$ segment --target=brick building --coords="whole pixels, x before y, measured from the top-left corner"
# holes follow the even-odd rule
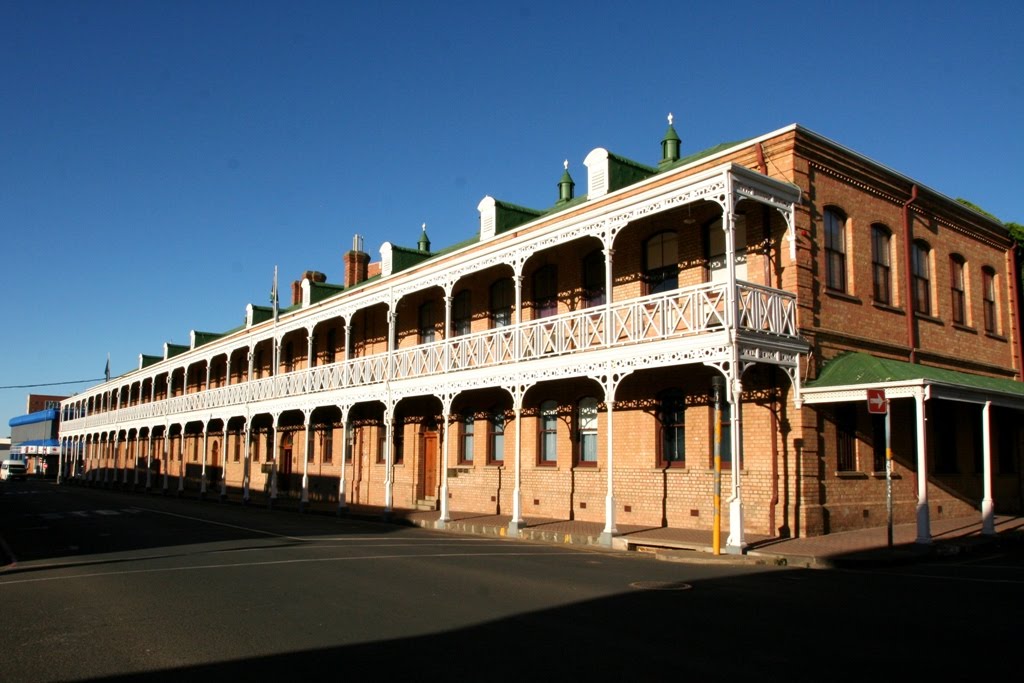
[[[62,396],[30,394],[26,400],[26,414],[10,419],[9,424],[12,433],[10,451],[12,457],[25,461],[28,473],[41,476],[56,477],[58,458],[60,452],[58,436],[59,430],[60,403],[68,397]]]
[[[139,367],[63,402],[63,467],[89,482],[255,498],[399,508],[437,507],[443,523],[454,511],[511,515],[510,534],[539,517],[603,521],[606,542],[624,525],[710,528],[715,497],[714,417],[719,406],[727,548],[741,551],[745,534],[808,535],[885,523],[886,493],[884,419],[868,413],[868,390],[883,390],[892,410],[892,503],[897,521],[917,520],[920,541],[928,541],[930,518],[1021,509],[1021,435],[1015,413],[1024,407],[1015,247],[1002,224],[798,125],[683,157],[671,121],[656,165],[648,166],[597,148],[586,156],[586,193],[577,193],[567,165],[548,208],[532,209],[486,196],[479,204],[480,228],[464,243],[433,251],[425,227],[413,247],[384,242],[374,263],[358,238],[345,256],[341,285],[312,270],[293,284],[290,307],[248,305],[244,326],[221,333],[191,331],[189,345],[165,343],[162,355],[140,355]]]

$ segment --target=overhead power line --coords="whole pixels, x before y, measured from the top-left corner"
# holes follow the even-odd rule
[[[42,383],[19,385],[10,385],[0,386],[0,390],[9,389],[15,389],[30,388],[50,386],[56,386],[70,384],[85,383],[103,381],[105,378],[97,378],[93,379],[88,379],[68,381],[62,382]]]

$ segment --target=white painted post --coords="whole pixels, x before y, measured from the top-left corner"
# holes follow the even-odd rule
[[[205,498],[207,493],[207,476],[206,472],[208,453],[208,441],[209,421],[205,421],[203,424],[203,437],[202,441],[203,445],[203,457],[201,467],[200,498]]]
[[[525,525],[522,513],[521,468],[521,452],[522,406],[523,392],[516,388],[513,392],[513,404],[515,424],[514,473],[514,486],[512,504],[512,517],[509,524],[508,535],[512,537],[517,537],[520,531]]]
[[[607,485],[605,508],[605,526],[600,538],[602,545],[611,546],[612,538],[618,534],[615,521],[614,480],[613,476],[614,468],[614,456],[613,407],[615,391],[614,379],[611,374],[611,367],[604,383],[607,422],[606,435],[606,451]]]
[[[994,516],[994,501],[992,495],[991,431],[991,401],[986,401],[983,407],[982,414],[983,449],[983,497],[981,505],[982,525],[982,533],[986,535],[995,535]]]
[[[925,397],[923,388],[916,388],[915,394],[917,446],[917,471],[918,497],[916,513],[917,529],[917,535],[916,542],[920,544],[931,544],[929,511],[928,507],[926,439]]]
[[[308,476],[308,465],[310,454],[312,453],[313,443],[311,428],[311,416],[312,410],[308,409],[304,411],[305,415],[305,447],[303,455],[303,467],[302,488],[300,502],[300,511],[305,511],[308,505],[308,487],[309,483]]]

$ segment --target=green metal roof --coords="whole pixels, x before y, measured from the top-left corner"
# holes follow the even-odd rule
[[[1024,398],[1024,383],[1008,379],[991,377],[876,357],[862,352],[847,352],[827,362],[818,378],[804,385],[809,389],[822,389],[845,386],[921,380],[967,388],[987,392],[993,392]]]
[[[392,244],[392,272],[395,273],[402,271],[419,264],[431,258],[433,254],[415,249]]]
[[[208,332],[194,331],[195,342],[195,346],[198,347],[212,342],[223,337],[223,333]]]
[[[167,357],[171,358],[186,352],[190,350],[190,346],[186,345],[176,344],[168,342],[167,345]]]
[[[703,150],[682,158],[675,162],[659,167],[659,172],[663,172],[693,163],[703,158],[711,156],[720,152],[742,144],[748,141],[748,139],[738,141],[723,143],[707,149]]]
[[[342,285],[326,283],[315,283],[311,282],[310,289],[310,303],[317,303],[342,293],[346,288]]]
[[[252,322],[254,326],[260,323],[265,322],[273,318],[273,309],[269,306],[263,306],[253,305]]]

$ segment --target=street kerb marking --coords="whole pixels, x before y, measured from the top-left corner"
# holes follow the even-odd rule
[[[207,524],[221,526],[238,530],[299,542],[303,542],[303,538],[283,534],[221,522],[185,515],[147,508],[137,508],[141,511],[184,519]]]
[[[109,576],[125,576],[137,574],[169,573],[174,572],[271,566],[290,564],[384,560],[393,559],[432,559],[470,557],[513,557],[528,556],[532,557],[581,556],[585,554],[578,551],[570,552],[565,551],[551,552],[534,551],[506,553],[502,552],[460,553],[435,553],[423,555],[390,554],[372,555],[354,557],[306,558],[286,560],[273,560],[245,563],[227,563],[165,568],[141,569],[116,572],[98,572],[87,574],[76,574],[67,576],[41,577],[4,581],[0,573],[0,587],[19,584],[61,581]]]
[[[136,508],[140,512],[149,512],[214,525],[255,533],[302,543],[311,543],[321,541],[372,541],[395,540],[396,536],[365,536],[337,537],[325,537],[289,535],[222,522],[148,508]],[[439,537],[429,538],[402,539],[402,541],[423,543],[436,542]],[[458,538],[453,540],[470,543],[488,541],[492,542],[496,539]]]

